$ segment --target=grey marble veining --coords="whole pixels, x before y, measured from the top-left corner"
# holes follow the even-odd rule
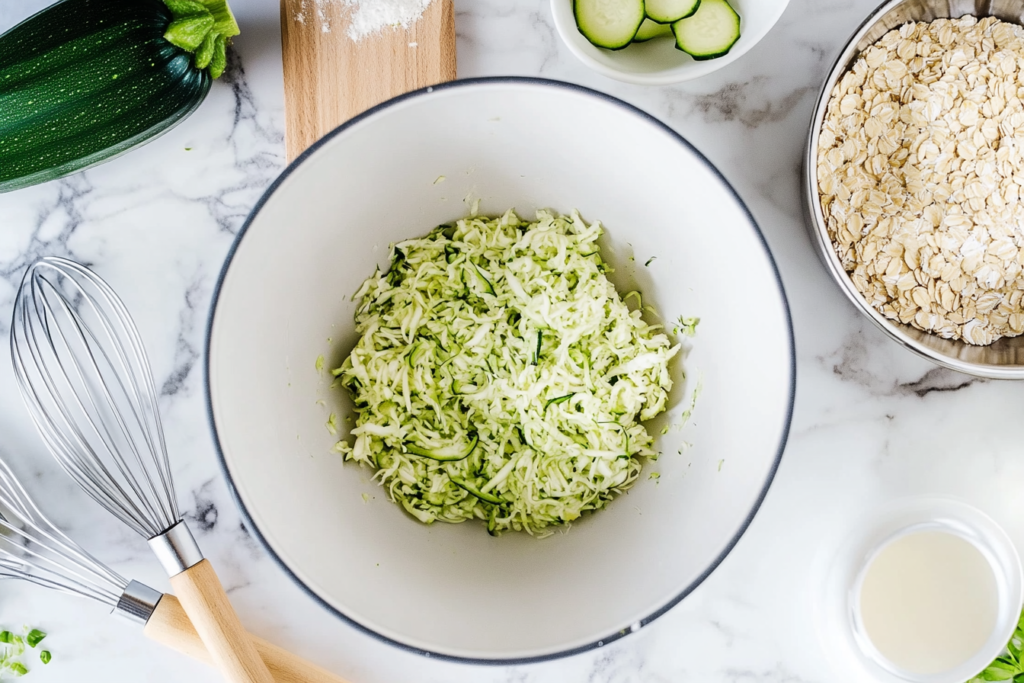
[[[355,683],[406,681],[474,683],[828,683],[849,679],[849,672],[833,670],[815,632],[813,574],[816,547],[847,523],[885,500],[921,493],[957,494],[996,517],[1019,546],[1024,542],[1024,457],[1024,384],[977,380],[936,368],[892,344],[844,300],[817,260],[802,223],[798,186],[803,141],[817,89],[842,42],[876,3],[872,0],[794,0],[774,30],[744,58],[697,82],[660,88],[625,85],[589,72],[562,46],[552,24],[547,0],[456,0],[460,76],[520,74],[574,81],[616,95],[667,121],[718,166],[752,209],[776,257],[789,295],[797,335],[798,395],[791,439],[775,482],[753,525],[719,569],[690,597],[641,632],[599,650],[559,661],[517,667],[477,667],[425,659],[380,643],[328,614],[289,580],[246,530],[218,469],[206,420],[201,373],[204,330],[213,286],[232,239],[261,193],[283,167],[283,101],[277,1],[245,0],[233,3],[242,28],[227,71],[196,115],[145,148],[71,178],[0,196],[0,334],[7,335],[14,291],[25,265],[39,254],[63,254],[94,266],[123,296],[142,330],[154,366],[181,503],[206,554],[215,563],[244,622],[254,631],[339,673]],[[130,625],[108,618],[99,606],[16,583],[0,583],[0,626],[15,627],[26,621],[49,630],[53,663],[34,666],[30,682],[215,682],[216,672],[154,646]],[[6,360],[0,366],[0,456],[9,461],[58,524],[120,572],[166,591],[166,580],[141,540],[108,518],[58,471],[31,429]],[[0,5],[0,31],[42,7],[47,0],[4,0]]]

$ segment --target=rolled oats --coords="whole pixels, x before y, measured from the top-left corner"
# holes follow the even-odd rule
[[[853,283],[871,305],[887,317],[943,337],[980,345],[1024,333],[1024,205],[1021,201],[1024,168],[1024,30],[1013,23],[969,17],[908,24],[889,32],[862,53],[832,91],[818,142],[817,169],[819,198],[831,240]]]

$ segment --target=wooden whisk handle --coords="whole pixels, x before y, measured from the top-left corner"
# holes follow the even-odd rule
[[[213,665],[214,661],[176,597],[172,595],[163,595],[143,631],[150,639],[189,657]],[[276,683],[348,683],[347,681],[277,646],[250,634],[252,642]]]
[[[170,582],[176,595],[216,666],[229,683],[273,683],[274,679],[240,622],[211,564],[204,559],[185,570],[171,577]]]

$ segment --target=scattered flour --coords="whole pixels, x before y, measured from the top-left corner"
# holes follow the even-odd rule
[[[383,28],[399,26],[403,28],[407,28],[418,20],[432,0],[344,0],[345,3],[353,8],[350,25],[346,34],[353,40],[357,41],[365,37],[380,32]]]
[[[350,39],[357,42],[368,36],[376,34],[389,27],[407,28],[419,19],[432,0],[311,0],[316,6],[316,14],[323,32],[331,32],[330,22],[324,10],[325,6],[331,3],[340,3],[348,8],[350,23],[346,33]],[[300,12],[295,15],[296,21],[304,22],[306,18],[304,12],[307,2],[302,0]]]

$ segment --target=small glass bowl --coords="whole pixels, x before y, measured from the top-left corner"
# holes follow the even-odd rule
[[[1013,543],[997,523],[979,510],[958,500],[941,497],[926,497],[895,502],[859,522],[850,533],[835,536],[838,542],[822,551],[822,568],[815,608],[819,631],[825,651],[838,670],[860,673],[879,683],[962,683],[977,675],[1002,653],[1018,622],[1024,593],[1021,562]],[[868,566],[883,547],[900,537],[921,531],[940,531],[952,534],[969,542],[988,560],[995,578],[998,606],[996,623],[984,646],[966,662],[948,671],[932,674],[921,674],[901,669],[880,653],[865,633],[860,613],[860,588]]]

